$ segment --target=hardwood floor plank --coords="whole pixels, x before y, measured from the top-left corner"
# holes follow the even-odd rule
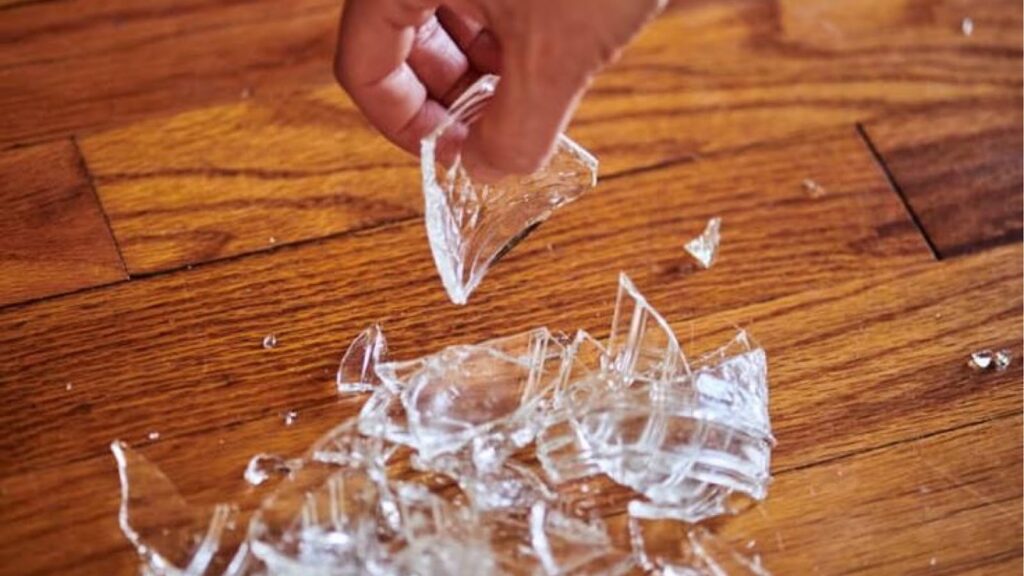
[[[941,257],[955,256],[1000,244],[1021,242],[1024,217],[1024,200],[1021,193],[1024,183],[1024,138],[1021,133],[1023,103],[1019,100],[1011,105],[994,108],[965,109],[942,115],[920,115],[876,119],[866,126],[866,131],[902,193]]]
[[[125,279],[126,274],[103,213],[83,167],[77,150],[72,142],[64,140],[45,144],[0,152],[0,228],[3,232],[0,236],[0,306],[60,294]]]
[[[766,547],[766,565],[781,574],[810,573],[837,574],[959,574],[971,570],[996,574],[1001,563],[1009,561],[1010,573],[1020,571],[1022,539],[1021,522],[1021,420],[1019,414],[1009,417],[777,477],[772,494],[761,510],[728,520],[724,533],[754,539]]]
[[[773,8],[760,0],[693,4],[666,14],[639,37],[618,62],[597,79],[570,128],[570,134],[600,158],[603,177],[842,126],[899,111],[926,110],[930,117],[963,110],[1019,105],[1021,72],[1019,28],[1019,6],[1005,1],[973,8],[951,0],[926,8],[911,2],[785,2]],[[365,123],[348,99],[332,82],[308,89],[296,84],[295,93],[257,92],[252,99],[209,106],[131,124],[83,138],[83,147],[132,273],[149,273],[267,248],[272,237],[278,242],[300,241],[413,216],[421,210],[417,161],[394,150]],[[979,24],[975,36],[965,38],[958,28],[963,13],[976,14]]]

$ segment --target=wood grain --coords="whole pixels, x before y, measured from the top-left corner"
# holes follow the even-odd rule
[[[762,513],[755,510],[728,522],[724,530],[738,544],[755,537],[769,567],[811,567],[816,563],[828,574],[876,560],[896,571],[934,555],[940,536],[961,534],[979,524],[1000,537],[942,553],[942,563],[963,567],[1001,552],[1017,538],[1004,518],[1018,519],[1018,505],[1004,496],[1019,494],[1019,454],[1007,429],[983,434],[987,440],[912,444],[913,448],[891,447],[991,419],[1019,414],[1021,366],[1019,359],[1006,372],[976,373],[965,366],[968,352],[983,346],[1008,347],[1021,353],[1021,247],[1015,246],[941,263],[923,261],[896,271],[694,318],[681,294],[716,271],[655,287],[641,283],[652,303],[664,311],[690,351],[728,334],[721,328],[742,321],[766,347],[771,364],[772,416],[779,442],[772,467],[778,478]],[[115,436],[130,441],[161,466],[188,498],[202,505],[230,498],[254,503],[265,490],[247,489],[240,475],[250,455],[263,450],[296,456],[325,430],[355,413],[364,396],[335,397],[332,374],[345,340],[364,322],[321,302],[310,314],[293,313],[277,350],[260,351],[255,332],[234,337],[226,324],[217,341],[195,342],[178,337],[191,331],[178,324],[162,338],[147,337],[148,371],[177,370],[179,378],[158,375],[118,394],[127,384],[103,380],[80,381],[69,392],[58,384],[33,388],[33,425],[12,425],[18,439],[33,442],[45,435],[49,452],[31,467],[5,461],[0,487],[8,505],[0,509],[0,525],[10,532],[0,540],[0,558],[17,559],[1,564],[23,573],[124,573],[132,564],[132,553],[116,528],[117,478],[105,444]],[[611,300],[582,289],[557,311],[501,308],[499,320],[483,317],[472,329],[451,337],[452,310],[441,307],[386,325],[397,357],[409,358],[445,343],[506,333],[545,322],[563,328],[581,324],[605,335]],[[958,492],[956,479],[929,472],[905,455],[910,451],[936,466],[962,465],[965,479],[984,474],[987,479]],[[42,413],[62,415],[59,433],[41,429]],[[83,415],[100,415],[103,431],[91,431]],[[285,427],[281,412],[298,409],[297,423]],[[837,532],[857,539],[844,553]],[[195,346],[204,348],[204,361],[187,357]],[[599,495],[599,502],[622,500],[614,492]],[[236,307],[231,326],[245,329]],[[543,298],[556,290],[540,287],[535,296]],[[817,530],[823,516],[834,531]],[[162,433],[158,441],[146,440],[150,430]],[[77,352],[78,364],[97,361]],[[244,396],[244,411],[229,405]],[[102,404],[119,405],[122,418]],[[220,363],[218,356],[231,356],[234,365]],[[122,353],[140,345],[121,343]],[[922,485],[936,495],[918,495]],[[611,269],[603,289],[610,293]],[[54,541],[69,543],[51,551]]]
[[[141,3],[126,1],[63,0],[59,2],[34,3],[6,10],[0,21],[0,113],[0,145],[29,142],[85,132],[135,119],[220,101],[239,99],[243,94],[277,90],[289,91],[308,83],[329,83],[338,3],[327,0],[303,0],[284,2],[269,0],[158,0]]]
[[[0,305],[41,298],[124,279],[126,274],[106,222],[73,143],[69,141],[59,141],[0,153],[0,241]]]
[[[939,115],[921,115],[879,119],[868,123],[866,130],[884,163],[939,254],[943,257],[955,256],[999,244],[1021,242],[1024,217],[1024,201],[1021,191],[1024,186],[1024,138],[1021,133],[1022,117],[1022,101],[1017,101],[1012,106],[984,107]]]
[[[897,267],[932,261],[928,250],[852,129],[825,136],[763,147],[612,180],[558,214],[494,268],[467,309],[450,305],[441,289],[420,222],[410,222],[166,276],[133,282],[96,294],[49,303],[0,320],[0,346],[9,351],[0,366],[0,379],[11,382],[13,396],[35,404],[35,394],[50,390],[61,399],[64,382],[103,382],[102,388],[78,395],[80,406],[62,422],[77,421],[78,435],[64,437],[64,426],[10,403],[0,408],[0,416],[15,429],[34,431],[28,439],[0,438],[0,469],[25,469],[43,465],[58,453],[77,458],[103,451],[114,423],[141,422],[139,416],[154,410],[164,416],[168,401],[185,413],[195,410],[231,420],[257,409],[261,413],[282,412],[299,399],[286,393],[272,401],[261,393],[280,389],[271,375],[287,368],[258,346],[264,334],[277,333],[282,349],[315,345],[296,372],[303,381],[321,382],[335,350],[347,345],[345,338],[377,320],[412,337],[413,348],[510,332],[509,318],[533,320],[513,324],[523,330],[536,323],[576,318],[564,328],[579,326],[580,317],[572,312],[582,299],[610,307],[618,270],[624,269],[648,286],[675,285],[684,311],[701,312],[755,302]],[[713,215],[723,216],[724,244],[715,273],[690,276],[695,266],[686,259],[681,245]],[[200,400],[193,391],[241,382],[245,391],[214,407]],[[810,198],[800,183],[806,175],[816,175],[831,192],[823,198]],[[603,329],[610,310],[584,315]],[[179,425],[191,430],[202,419],[180,418]],[[58,327],[43,319],[62,318]]]
[[[606,176],[839,126],[898,111],[928,110],[929,116],[1020,100],[1021,64],[1019,28],[1019,6],[1005,1],[969,9],[978,19],[976,36],[964,37],[957,27],[968,6],[951,0],[926,7],[914,2],[786,2],[775,4],[758,1],[690,4],[663,16],[639,37],[619,62],[598,78],[571,127],[570,134],[599,156]],[[341,91],[331,84],[295,93],[256,93],[253,99],[199,108],[84,137],[82,146],[132,273],[148,273],[264,249],[272,238],[285,242],[314,238],[411,216],[420,210],[415,161],[395,151],[367,126]]]

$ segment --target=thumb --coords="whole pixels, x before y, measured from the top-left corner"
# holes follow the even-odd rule
[[[558,135],[564,130],[589,81],[589,75],[582,70],[558,70],[555,65],[545,63],[538,66],[529,66],[512,58],[510,62],[503,63],[503,74],[495,93],[479,120],[472,124],[462,150],[463,165],[473,178],[485,181],[494,181],[507,174],[530,174],[541,168],[553,152]]]

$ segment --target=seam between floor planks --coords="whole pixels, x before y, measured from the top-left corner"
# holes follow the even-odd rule
[[[124,279],[110,283],[100,285],[96,287],[104,287],[128,281],[131,277],[118,240],[114,234],[109,215],[97,191],[94,176],[83,154],[76,136],[71,136],[69,139],[78,160],[78,165],[84,176],[89,190],[103,218],[107,231],[109,237],[114,247],[124,275]],[[4,307],[0,307],[1,312]],[[39,300],[45,300],[44,297]]]
[[[857,122],[856,126],[857,132],[862,141],[893,192],[900,200],[910,219],[914,224],[919,233],[925,241],[935,260],[940,260],[941,258],[933,239],[929,236],[918,215],[911,204],[906,194],[895,178],[887,163],[865,129],[863,122]]]
[[[851,451],[803,464],[785,467],[773,472],[771,476],[779,476],[841,461],[905,444],[919,441],[969,428],[976,427],[1014,417],[1019,415],[1019,411],[1005,412],[954,426],[927,432],[916,436],[911,436],[890,442]]]

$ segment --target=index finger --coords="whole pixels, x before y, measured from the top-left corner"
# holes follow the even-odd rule
[[[340,26],[335,64],[335,77],[370,122],[387,138],[405,150],[418,154],[420,139],[443,120],[446,113],[442,106],[429,98],[426,88],[407,63],[417,28],[429,19],[435,6],[432,0],[403,1],[387,0],[349,0],[344,7]]]

